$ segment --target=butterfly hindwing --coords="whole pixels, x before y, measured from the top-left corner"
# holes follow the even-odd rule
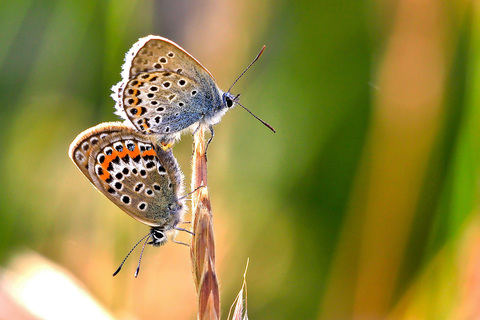
[[[177,223],[180,217],[176,214],[182,206],[178,199],[182,189],[182,176],[177,163],[170,150],[159,152],[149,138],[120,123],[106,123],[89,129],[79,135],[72,144],[70,150],[70,156],[77,166],[95,186],[101,192],[119,207],[140,222],[152,226],[162,226],[171,227]],[[97,142],[92,145],[92,138],[99,138]],[[84,163],[86,157],[89,164]],[[86,141],[90,147],[87,149]]]
[[[126,84],[122,98],[124,109],[128,118],[138,130],[146,134],[162,134],[167,135],[185,128],[200,120],[207,110],[204,109],[209,103],[206,98],[205,93],[195,81],[187,77],[174,72],[165,71],[163,72],[154,72],[140,73],[130,79]]]

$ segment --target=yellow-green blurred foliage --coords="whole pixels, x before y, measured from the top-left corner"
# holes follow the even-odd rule
[[[0,308],[14,304],[34,314],[26,301],[15,301],[14,284],[33,268],[51,264],[66,274],[116,319],[195,319],[196,301],[187,248],[170,243],[160,249],[146,248],[139,279],[133,278],[138,252],[134,254],[117,277],[110,276],[133,244],[149,229],[130,218],[95,190],[67,157],[68,146],[78,133],[100,122],[116,120],[109,88],[119,81],[124,54],[139,37],[154,33],[171,39],[189,51],[212,72],[221,88],[227,89],[264,43],[268,46],[263,56],[232,90],[243,95],[241,102],[277,129],[274,135],[239,107],[225,115],[209,148],[209,183],[213,208],[224,319],[241,285],[246,259],[251,258],[248,274],[248,311],[250,319],[480,319],[480,225],[478,201],[480,154],[480,4],[476,1],[414,0],[367,1],[179,0],[158,1],[30,0],[0,0],[0,251]],[[50,313],[84,307],[61,303],[78,299],[54,284],[55,277],[29,298],[57,301]],[[187,178],[190,174],[191,137],[187,135],[173,148]]]

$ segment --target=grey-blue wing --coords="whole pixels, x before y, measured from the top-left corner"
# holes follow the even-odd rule
[[[182,74],[171,71],[160,71],[158,72],[148,72],[140,73],[133,77],[127,82],[123,92],[122,100],[125,112],[128,118],[138,130],[146,134],[161,134],[166,135],[181,131],[202,120],[205,115],[210,113],[221,104],[221,96],[214,82],[209,79],[204,79],[200,83]]]

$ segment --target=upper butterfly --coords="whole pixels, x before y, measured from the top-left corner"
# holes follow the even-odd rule
[[[217,85],[212,75],[204,66],[177,44],[163,37],[151,35],[140,39],[136,42],[126,55],[122,73],[122,81],[112,87],[112,97],[116,102],[116,114],[132,123],[136,129],[145,134],[153,134],[158,136],[158,140],[164,144],[173,143],[185,129],[196,129],[203,124],[208,126],[213,136],[213,125],[219,122],[222,116],[231,108],[238,104],[238,96],[232,95],[229,91],[223,92]],[[263,53],[263,48],[254,61]],[[274,131],[272,127],[261,121]]]

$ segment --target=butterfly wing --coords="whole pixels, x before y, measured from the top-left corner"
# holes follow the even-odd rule
[[[183,178],[177,163],[170,149],[158,155],[154,145],[149,138],[120,123],[106,123],[98,125],[83,132],[72,142],[69,153],[70,157],[77,166],[94,185],[101,192],[114,203],[132,217],[141,222],[150,226],[172,227],[179,221],[182,204],[178,201],[179,195],[182,190]]]
[[[161,134],[166,135],[180,131],[201,120],[203,116],[207,113],[208,106],[212,104],[212,96],[208,91],[202,90],[202,86],[194,80],[188,77],[178,73],[167,71],[155,72],[140,73],[133,77],[127,82],[123,92],[122,100],[127,117],[139,131],[148,134]]]
[[[167,39],[157,36],[148,36],[139,40],[126,55],[122,73],[122,81],[113,88],[114,93],[112,97],[117,101],[116,108],[116,113],[125,119],[129,119],[138,130],[147,134],[171,135],[187,128],[209,115],[222,105],[222,93],[216,84],[212,75],[194,58],[178,45]]]
[[[122,68],[122,75],[123,79],[129,79],[137,74],[141,72],[150,72],[163,70],[167,70],[182,74],[192,79],[197,82],[201,82],[205,79],[210,79],[215,82],[214,78],[204,66],[180,46],[172,41],[168,39],[158,36],[151,35],[139,39],[126,54],[125,63]]]

